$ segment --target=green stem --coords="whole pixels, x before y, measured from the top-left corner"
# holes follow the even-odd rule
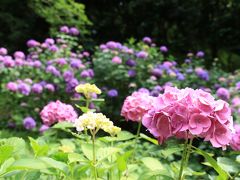
[[[134,160],[134,157],[136,152],[136,148],[140,133],[142,122],[141,124],[141,120],[138,124],[138,126],[136,136],[134,140],[134,147],[132,156],[132,160]]]
[[[236,178],[237,177],[240,175],[240,170],[230,179],[235,180]]]
[[[182,180],[183,172],[186,158],[187,154],[188,146],[188,133],[186,139],[186,141],[185,139],[183,154],[180,168],[178,178],[178,180]]]
[[[96,163],[96,159],[95,144],[95,131],[93,131],[92,136],[92,146],[93,160],[92,165],[93,163],[94,173],[94,179],[97,180],[97,174]]]
[[[111,168],[110,171],[110,179],[114,179],[113,176],[114,178],[113,169],[114,168]],[[111,165],[113,163],[113,159],[111,154],[110,161]],[[111,141],[111,147],[113,147],[113,141]]]
[[[192,144],[193,140],[193,138],[191,138],[187,147],[187,151],[186,156],[184,167],[188,167],[189,158],[191,153]],[[184,179],[184,175],[183,173],[183,178],[181,179]]]

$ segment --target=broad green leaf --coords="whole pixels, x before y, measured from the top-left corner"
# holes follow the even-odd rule
[[[199,154],[203,156],[211,165],[219,175],[220,176],[222,180],[227,180],[229,176],[227,172],[222,169],[217,163],[215,159],[214,159],[205,152],[197,148],[194,148],[194,151]]]
[[[15,162],[7,169],[11,171],[16,170],[39,170],[47,168],[47,165],[42,161],[38,159],[35,159],[31,158],[33,159],[27,158],[29,159],[20,159],[15,161]]]
[[[83,155],[75,153],[71,153],[69,154],[68,155],[68,159],[69,163],[80,162],[85,162],[88,160],[84,158]]]
[[[96,153],[96,157],[98,161],[99,162],[103,161],[105,159],[112,156],[114,154],[120,151],[120,150],[119,148],[109,147],[104,147],[102,148],[98,148],[97,152]]]
[[[46,144],[42,144],[42,145],[40,144],[35,140],[33,138],[29,137],[30,143],[31,146],[34,152],[34,154],[36,157],[41,156],[43,156],[47,154],[49,149],[49,146]]]
[[[0,147],[0,164],[4,163],[3,162],[11,157],[14,151],[14,147],[9,145],[3,145],[1,146]]]
[[[180,147],[168,147],[170,148],[166,148],[162,150],[161,149],[161,153],[165,158],[169,157],[169,155],[173,154],[182,150]]]
[[[73,128],[73,123],[64,121],[65,122],[60,122],[54,125],[52,128],[58,129],[62,129]]]
[[[233,173],[234,173],[238,172],[240,168],[240,164],[233,160],[228,158],[222,157],[218,157],[217,160],[218,165],[222,167],[222,169],[223,169],[228,172]]]
[[[154,143],[152,144],[158,145],[158,141],[155,139],[149,137],[144,134],[140,133],[140,137],[148,141]]]
[[[82,143],[81,145],[81,149],[84,155],[90,160],[94,159],[93,158],[93,145],[92,144]]]
[[[163,170],[164,168],[162,164],[158,161],[158,159],[150,157],[145,157],[141,159],[141,160],[147,168],[148,168],[152,171]]]
[[[40,157],[42,158],[38,158],[45,163],[49,167],[59,170],[64,173],[67,174],[68,168],[68,167],[65,163],[58,161],[55,160],[51,158],[45,157]]]
[[[117,164],[119,171],[125,171],[127,168],[127,163],[124,157],[120,155],[117,157]]]
[[[10,158],[5,161],[4,162],[1,166],[0,169],[0,178],[1,176],[1,175],[5,174],[7,170],[7,168],[8,168],[14,163],[15,159],[14,158]]]
[[[161,177],[165,180],[173,180],[175,179],[171,177],[168,171],[164,170],[159,170],[157,171],[152,171],[141,174],[141,177],[140,175],[139,180],[154,179],[154,177]],[[156,180],[158,179],[160,178],[156,178]]]

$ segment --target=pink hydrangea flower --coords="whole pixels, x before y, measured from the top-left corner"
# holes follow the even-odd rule
[[[116,64],[121,64],[122,63],[122,59],[120,57],[116,56],[112,58],[112,62]]]
[[[136,121],[140,122],[147,111],[152,108],[152,106],[154,98],[151,96],[149,96],[149,94],[141,92],[135,92],[130,96],[128,96],[125,100],[121,111],[121,115],[125,117],[125,119],[129,120]]]
[[[165,92],[154,99],[153,105],[148,112],[144,115],[142,123],[156,138],[158,138],[159,143],[163,143],[167,139],[173,136],[180,138],[186,138],[188,134],[188,138],[195,136],[202,138],[206,141],[210,141],[214,147],[220,147],[224,148],[230,143],[232,135],[233,129],[233,122],[231,114],[231,110],[227,102],[220,100],[215,100],[213,96],[209,93],[199,89],[198,90],[194,90],[190,88],[180,89],[182,90],[172,87],[166,87]]]
[[[236,151],[240,151],[240,125],[239,124],[235,124],[234,126],[235,130],[235,133],[232,138],[230,144],[231,148]]]
[[[44,124],[48,126],[49,126],[57,122],[67,121],[70,122],[74,122],[77,118],[77,114],[72,106],[61,102],[62,101],[57,100],[56,102],[51,102],[43,108],[43,109],[40,113],[41,118]]]

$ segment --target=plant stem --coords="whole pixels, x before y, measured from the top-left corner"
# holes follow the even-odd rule
[[[236,176],[237,178],[239,174],[240,176],[240,170],[230,179],[235,180],[236,178]]]
[[[92,134],[92,146],[93,158],[93,162],[92,162],[94,170],[94,179],[97,180],[97,174],[96,163],[96,159],[95,144],[95,129]]]
[[[141,127],[142,124],[141,121],[138,123],[138,126],[136,136],[134,140],[134,147],[132,156],[132,160],[134,160],[134,158],[137,146],[136,148],[137,144],[137,142],[139,138]]]
[[[185,162],[184,167],[188,167],[189,158],[191,153],[192,144],[193,140],[193,138],[191,138],[187,146],[187,149]],[[183,178],[181,179],[184,179],[184,175],[183,173]]]
[[[186,139],[186,141],[185,139],[183,154],[180,168],[179,173],[178,180],[182,180],[183,172],[186,158],[188,147],[188,133]]]

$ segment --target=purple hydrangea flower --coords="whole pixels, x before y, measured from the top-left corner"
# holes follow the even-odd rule
[[[122,59],[120,57],[116,56],[112,58],[112,62],[116,64],[121,64],[122,63]]]
[[[157,77],[161,77],[163,72],[162,71],[162,70],[158,68],[154,68],[151,72],[151,74]]]
[[[117,97],[118,95],[118,91],[116,89],[112,89],[108,91],[107,94],[109,97]]]
[[[186,73],[190,74],[194,71],[193,70],[192,68],[188,68],[187,70],[186,68]]]
[[[177,80],[181,81],[185,80],[185,76],[181,73],[177,73]]]
[[[185,63],[188,64],[190,64],[192,62],[191,59],[185,59]]]
[[[127,65],[131,67],[136,66],[137,63],[135,63],[137,62],[132,59],[128,59],[126,62],[126,66]]]
[[[69,32],[69,28],[66,26],[61,26],[60,28],[60,32],[68,34]]]
[[[240,81],[236,83],[236,89],[239,90],[240,90]]]
[[[95,74],[94,75],[94,70],[92,69],[88,69],[89,77],[93,78]]]
[[[53,45],[55,43],[54,39],[50,38],[47,38],[45,41],[46,44],[49,45]]]
[[[155,90],[152,90],[150,93],[150,95],[155,97],[159,96],[159,91]]]
[[[38,94],[42,93],[43,89],[42,85],[38,83],[34,84],[33,84],[32,88],[32,92]]]
[[[34,61],[33,64],[33,66],[37,68],[40,68],[42,64],[41,62],[37,60],[38,61]]]
[[[203,58],[205,54],[203,51],[198,51],[196,54],[197,57],[199,58]]]
[[[52,52],[57,52],[58,51],[58,47],[55,45],[53,45],[49,47],[49,50]]]
[[[0,55],[7,55],[8,52],[6,48],[2,47],[0,49]]]
[[[42,133],[49,129],[50,127],[46,125],[43,124],[39,129],[39,132]]]
[[[136,71],[132,69],[128,70],[128,73],[129,77],[133,77],[136,76]]]
[[[17,60],[17,58],[22,59],[26,58],[25,57],[25,54],[21,51],[16,51],[14,54],[14,56]]]
[[[72,71],[68,70],[69,71],[65,71],[63,75],[65,81],[68,82],[74,77],[74,75]]]
[[[69,31],[69,33],[75,36],[79,35],[79,33],[80,33],[78,29],[74,27],[71,27]]]
[[[201,68],[196,68],[195,73],[196,71],[197,76],[206,81],[210,80],[209,79],[209,76],[208,71],[205,70]]]
[[[148,57],[148,53],[144,51],[141,51],[137,53],[136,56],[137,58],[144,59]]]
[[[17,83],[13,82],[9,82],[8,84],[7,82],[6,88],[11,91],[16,92],[18,90],[18,86]]]
[[[48,72],[54,75],[55,76],[60,76],[61,75],[60,71],[57,70],[56,67],[55,67],[51,65],[49,65],[48,67],[47,65],[46,72]]]
[[[146,88],[141,88],[137,90],[139,91],[137,92],[145,93],[149,94],[151,92]]]
[[[160,86],[158,85],[154,87],[153,90],[155,90],[159,92],[162,92],[163,90],[164,89]]]
[[[22,84],[21,82],[18,86],[18,90],[21,94],[25,95],[29,95],[31,91],[31,87],[27,84],[22,82]]]
[[[36,47],[40,45],[40,43],[38,41],[31,39],[27,41],[27,46],[30,48]]]
[[[48,84],[45,85],[44,88],[52,92],[56,91],[55,90],[55,88],[53,84],[48,83]]]
[[[90,77],[89,71],[87,70],[83,70],[80,75],[83,79],[84,78]]]
[[[117,43],[113,41],[110,41],[106,43],[106,47],[110,49],[116,49],[117,47]]]
[[[168,48],[165,46],[161,46],[160,49],[160,51],[165,53],[168,52]]]
[[[63,58],[58,58],[56,61],[57,64],[62,65],[63,65],[67,64],[67,61]]]
[[[31,117],[27,117],[23,120],[23,124],[25,128],[25,129],[30,130],[36,127],[36,121]]]
[[[102,50],[107,49],[107,46],[103,44],[102,44],[98,47]]]
[[[152,43],[152,39],[149,37],[144,37],[143,40],[143,42],[147,44],[151,44]]]
[[[70,63],[70,65],[72,68],[79,69],[82,67],[82,63],[81,60],[76,59],[72,59]]]
[[[15,62],[12,58],[11,56],[5,56],[4,59],[3,63],[5,67],[10,68],[15,66]]]
[[[217,93],[217,96],[221,99],[225,101],[228,101],[230,98],[230,94],[228,90],[228,89],[222,87],[218,89],[216,93]]]

